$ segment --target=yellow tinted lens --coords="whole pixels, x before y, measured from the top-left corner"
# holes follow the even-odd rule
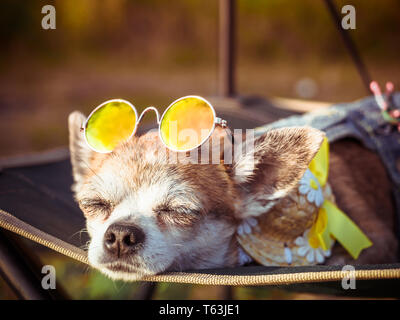
[[[181,151],[190,150],[198,146],[207,139],[214,125],[214,112],[208,103],[198,98],[191,97],[180,100],[171,106],[164,115],[160,127],[161,137],[165,144],[170,148],[174,150]]]
[[[128,103],[120,101],[113,101],[104,105],[94,112],[89,119],[86,126],[86,138],[89,145],[95,150],[99,152],[110,152],[120,143],[127,140],[132,134],[135,128],[136,120],[136,115],[134,110]]]

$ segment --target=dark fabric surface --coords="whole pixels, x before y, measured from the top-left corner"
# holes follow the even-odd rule
[[[87,241],[86,234],[78,232],[85,227],[85,220],[79,208],[73,199],[72,193],[70,189],[72,183],[71,168],[69,159],[49,164],[29,167],[23,167],[3,170],[0,174],[0,208],[12,214],[23,221],[39,229],[74,245],[80,247]]]

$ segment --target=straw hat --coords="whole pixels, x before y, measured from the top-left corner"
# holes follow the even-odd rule
[[[297,239],[310,229],[316,220],[319,209],[317,205],[307,199],[307,195],[302,194],[298,187],[293,190],[285,197],[279,200],[277,204],[265,214],[257,218],[258,224],[252,229],[250,234],[243,233],[237,235],[237,240],[245,251],[249,255],[256,261],[265,266],[296,266],[316,264],[316,262],[309,262],[305,256],[299,255],[298,251],[301,245],[299,245]],[[322,189],[323,198],[329,200],[334,203],[334,197],[328,182]]]

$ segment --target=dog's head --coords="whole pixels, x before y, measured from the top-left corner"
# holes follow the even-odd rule
[[[88,255],[91,265],[114,279],[137,280],[144,276],[166,271],[234,266],[238,262],[237,247],[234,235],[238,224],[245,217],[266,212],[278,198],[282,197],[298,182],[321,143],[323,136],[320,132],[310,128],[299,128],[275,130],[249,142],[254,144],[254,149],[235,158],[233,165],[217,164],[197,164],[190,161],[184,153],[175,154],[175,162],[170,161],[172,151],[167,151],[156,133],[148,133],[139,137],[134,137],[108,154],[96,153],[89,148],[80,129],[85,120],[84,114],[73,112],[69,117],[70,149],[73,172],[75,197],[87,220],[87,229],[91,238]],[[222,129],[215,131],[211,138],[218,138],[225,133]]]

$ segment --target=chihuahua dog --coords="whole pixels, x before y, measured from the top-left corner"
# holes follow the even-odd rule
[[[87,146],[81,128],[86,118],[82,113],[75,111],[69,115],[70,150],[74,181],[73,190],[77,201],[87,220],[87,229],[91,239],[88,250],[90,264],[113,279],[138,280],[147,275],[152,275],[163,272],[238,266],[239,260],[239,246],[235,237],[237,227],[245,219],[267,213],[274,203],[286,195],[297,185],[320,146],[325,133],[309,127],[295,127],[272,130],[254,140],[254,149],[251,157],[245,153],[234,159],[233,165],[217,164],[194,164],[186,160],[184,152],[177,155],[177,163],[167,162],[165,148],[157,134],[153,133],[133,137],[108,154],[96,153]],[[391,196],[391,184],[384,167],[377,155],[352,140],[342,140],[331,145],[329,180],[338,206],[359,226],[372,242],[373,246],[363,251],[356,262],[339,244],[334,247],[327,264],[391,263],[397,260],[397,243],[395,231],[395,211]],[[223,129],[216,129],[210,139],[218,138],[225,134]]]

